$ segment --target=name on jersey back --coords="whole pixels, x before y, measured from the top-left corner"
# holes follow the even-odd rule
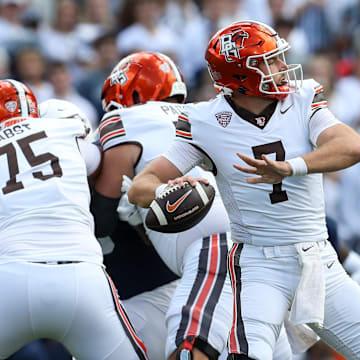
[[[8,139],[20,134],[21,134],[27,131],[27,130],[31,130],[30,124],[28,123],[22,123],[20,124],[15,124],[4,129],[0,131],[0,141]]]

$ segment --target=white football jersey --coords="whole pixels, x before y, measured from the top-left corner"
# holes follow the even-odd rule
[[[183,110],[183,105],[157,101],[150,101],[145,104],[137,105],[127,108],[118,109],[105,114],[99,127],[100,142],[104,152],[112,147],[128,143],[136,144],[141,147],[142,151],[135,169],[135,174],[137,174],[142,170],[154,159],[161,155],[170,145],[175,137],[175,122]],[[139,208],[144,221],[148,209],[143,209]]]
[[[105,114],[99,127],[100,140],[103,150],[105,151],[114,146],[125,143],[133,143],[137,144],[144,150],[135,169],[138,174],[149,162],[161,154],[171,143],[175,136],[175,125],[178,116],[183,110],[183,105],[157,101],[150,101],[145,104],[132,106],[132,107],[115,110]]]
[[[128,143],[137,144],[141,147],[142,151],[135,169],[135,175],[141,171],[153,160],[163,154],[175,139],[175,122],[183,110],[183,105],[157,101],[150,101],[145,104],[139,105],[112,111],[106,114],[103,118],[99,127],[100,141],[104,151],[108,150],[112,147]],[[157,251],[167,265],[175,272],[179,274],[178,268],[182,262],[182,258],[185,251],[189,244],[195,240],[193,228],[185,232],[181,232],[183,238],[186,234],[186,239],[179,239],[178,234],[166,234],[153,231],[146,229],[149,237]],[[219,221],[212,220],[210,225],[200,223],[197,229],[200,235],[196,235],[196,239],[203,236],[207,236],[212,233],[225,232],[229,230],[229,221],[225,210],[223,210],[223,215]],[[196,166],[191,172],[191,175],[195,177],[206,177],[214,185],[216,185],[215,180],[211,173]],[[144,223],[148,209],[139,208]],[[223,208],[220,197],[216,191],[218,197],[215,202],[222,210]]]
[[[29,118],[0,130],[0,164],[2,170],[0,174],[0,263],[15,261],[87,261],[102,264],[101,248],[93,234],[94,227],[93,218],[89,210],[90,195],[87,181],[86,166],[77,144],[77,137],[84,135],[84,126],[80,119],[66,122],[62,119]]]
[[[202,157],[210,159],[219,189],[230,218],[233,241],[258,245],[284,245],[307,241],[317,241],[328,238],[325,220],[322,174],[310,174],[306,176],[286,177],[280,184],[248,184],[245,178],[252,176],[235,169],[232,164],[241,164],[247,166],[236,154],[238,152],[254,158],[261,158],[261,154],[265,154],[274,159],[282,161],[300,156],[313,150],[318,136],[325,129],[340,122],[330,115],[327,120],[319,123],[317,112],[326,111],[326,101],[323,97],[323,88],[313,80],[305,80],[300,93],[293,94],[271,106],[277,107],[268,116],[248,114],[240,117],[241,109],[236,112],[225,96],[221,94],[211,101],[185,105],[184,112],[179,118],[177,125],[177,140],[165,155],[171,161],[183,172]],[[184,142],[195,146],[185,146]]]

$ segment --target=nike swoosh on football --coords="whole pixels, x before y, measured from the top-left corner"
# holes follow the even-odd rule
[[[170,213],[175,211],[180,205],[188,196],[192,191],[192,189],[191,188],[188,192],[183,195],[176,201],[172,204],[169,203],[169,201],[167,201],[166,208],[166,210]]]
[[[288,108],[284,110],[280,110],[281,115],[282,114],[285,114],[293,105],[292,103]]]
[[[303,247],[302,250],[305,252],[309,250],[315,246],[313,245],[310,246],[306,248]]]
[[[331,261],[333,262],[329,262],[327,265],[328,269],[329,269],[334,265],[335,261]]]

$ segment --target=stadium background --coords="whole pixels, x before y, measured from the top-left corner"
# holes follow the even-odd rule
[[[169,55],[178,63],[187,83],[189,92],[188,101],[199,101],[207,99],[215,95],[204,61],[204,54],[208,39],[215,31],[234,21],[249,19],[262,21],[274,27],[292,46],[287,57],[287,63],[302,63],[306,77],[313,77],[324,86],[330,109],[340,120],[358,130],[360,125],[360,0],[116,0],[0,0],[0,75],[2,79],[15,78],[29,85],[40,102],[52,97],[68,100],[76,104],[86,113],[95,129],[102,115],[100,95],[103,82],[119,59],[131,52],[142,50],[160,51]],[[356,165],[349,170],[325,175],[324,182],[327,214],[337,221],[340,241],[344,241],[353,249],[360,251],[360,190],[359,178],[360,166]],[[71,358],[60,345],[48,340],[41,340],[30,344],[10,359],[15,360],[66,360]],[[305,360],[325,360],[341,359],[320,343],[303,356],[293,358]],[[121,275],[114,266],[111,275],[121,282]],[[126,228],[121,230],[124,236],[132,236],[130,229]],[[119,262],[115,253],[109,261]],[[130,281],[126,286],[132,287]]]

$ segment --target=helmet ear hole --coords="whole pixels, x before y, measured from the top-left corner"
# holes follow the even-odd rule
[[[239,81],[245,81],[247,78],[247,76],[235,74],[233,75],[232,76],[232,77]]]
[[[135,89],[132,94],[133,102],[135,104],[139,104],[140,102],[140,96],[139,94]]]
[[[166,98],[163,100],[170,102],[178,103],[180,104],[185,102],[185,96],[183,95],[177,94],[179,95],[174,95]]]

